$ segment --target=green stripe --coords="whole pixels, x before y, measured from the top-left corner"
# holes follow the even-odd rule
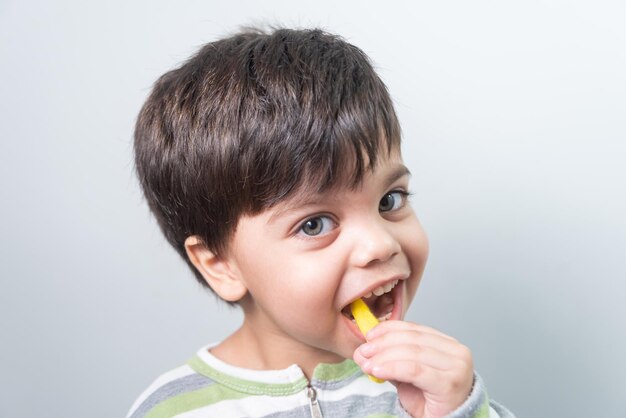
[[[481,406],[477,411],[472,417],[473,418],[489,418],[489,403],[488,398],[485,394],[484,400]]]
[[[168,399],[157,405],[146,414],[144,418],[167,418],[189,411],[211,405],[224,400],[230,400],[239,399],[249,396],[246,394],[218,385],[211,385],[211,386],[191,392],[185,393]]]
[[[312,378],[323,381],[336,381],[345,379],[360,371],[359,367],[352,359],[347,359],[342,362],[337,364],[329,364],[321,363],[315,367]]]
[[[304,376],[292,383],[278,384],[272,384],[246,380],[237,378],[223,373],[211,367],[202,360],[198,356],[194,356],[187,364],[194,370],[199,373],[210,378],[219,383],[231,389],[248,394],[260,395],[281,396],[291,395],[304,390],[307,386],[308,382]]]
[[[327,382],[346,379],[356,373],[360,373],[361,369],[355,362],[349,359],[347,359],[337,364],[330,364],[322,363],[318,364],[313,371],[313,378],[319,380],[323,380]]]

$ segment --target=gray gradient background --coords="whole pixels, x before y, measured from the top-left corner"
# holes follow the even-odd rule
[[[371,56],[392,94],[403,126],[405,159],[413,173],[414,205],[431,239],[431,255],[421,288],[407,318],[441,329],[470,346],[491,395],[522,417],[626,417],[626,326],[626,266],[626,165],[626,6],[619,1],[431,2],[366,2],[316,1],[307,5],[275,0],[260,2],[84,2],[78,1],[24,2],[0,1],[0,228],[0,417],[120,417],[155,376],[180,364],[203,344],[221,339],[241,322],[241,314],[218,303],[197,285],[184,264],[162,238],[142,199],[132,168],[131,137],[135,117],[154,80],[204,44],[244,24],[266,21],[298,26],[318,25],[344,36]]]

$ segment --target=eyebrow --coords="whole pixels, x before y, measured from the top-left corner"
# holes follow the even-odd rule
[[[324,200],[317,194],[313,193],[309,195],[305,194],[302,198],[294,200],[294,204],[278,210],[274,213],[272,215],[268,221],[268,223],[272,223],[279,217],[289,212],[295,211],[303,207],[311,205],[316,205],[322,203]],[[410,171],[404,164],[400,164],[387,174],[382,184],[387,188],[397,180],[405,176],[412,176]]]
[[[400,165],[397,167],[391,172],[387,175],[385,183],[387,187],[399,179],[405,176],[411,176],[411,173],[409,169],[404,165]]]

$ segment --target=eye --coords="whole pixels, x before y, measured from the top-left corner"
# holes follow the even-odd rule
[[[316,217],[310,218],[302,223],[298,232],[300,232],[308,236],[316,236],[324,234],[329,232],[335,227],[335,223],[330,217],[326,216],[318,216]]]
[[[408,193],[401,191],[388,192],[380,201],[379,204],[379,212],[386,212],[399,209],[404,206]]]

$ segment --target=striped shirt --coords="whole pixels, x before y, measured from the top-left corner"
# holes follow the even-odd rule
[[[128,413],[127,418],[160,418],[249,417],[262,418],[331,417],[409,417],[400,404],[394,386],[387,382],[380,384],[372,382],[351,359],[337,364],[319,364],[315,369],[310,382],[298,366],[294,365],[282,370],[253,370],[240,368],[224,363],[209,352],[211,345],[202,348],[184,365],[164,374],[151,384],[135,402]],[[450,417],[483,418],[504,418],[513,416],[501,413],[496,403],[490,406],[481,379],[476,375],[474,387],[470,396]]]

